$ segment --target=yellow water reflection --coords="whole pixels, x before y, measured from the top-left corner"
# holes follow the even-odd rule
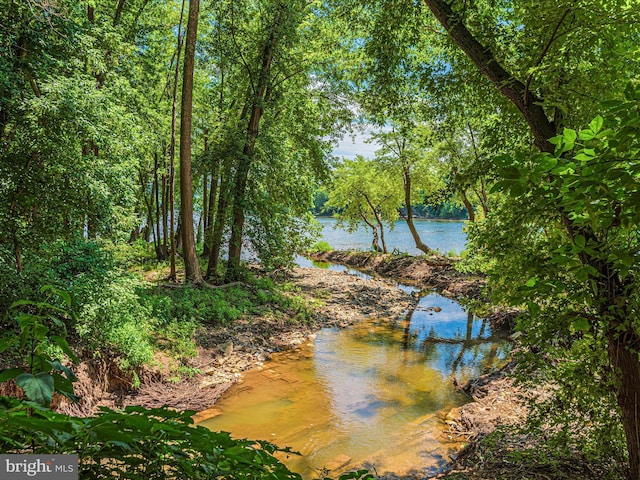
[[[467,376],[479,373],[490,363],[503,356],[502,347],[490,342],[478,342],[470,346],[465,343],[465,335],[473,331],[466,325],[472,321],[456,303],[441,310],[441,321],[447,322],[451,334],[446,342],[428,341],[431,330],[427,325],[432,319],[427,316],[408,325],[395,325],[386,319],[368,320],[346,330],[322,330],[314,341],[293,351],[275,355],[263,370],[245,373],[243,383],[233,387],[209,414],[217,415],[201,423],[211,429],[229,431],[236,438],[264,439],[300,452],[303,456],[286,459],[287,464],[306,478],[312,478],[324,467],[331,469],[331,474],[362,467],[375,468],[378,474],[393,473],[399,475],[434,473],[459,445],[442,434],[442,418],[451,408],[461,405],[466,399],[453,389],[450,374],[455,373],[462,382]],[[460,329],[452,328],[453,318],[446,313],[455,308],[459,315]]]

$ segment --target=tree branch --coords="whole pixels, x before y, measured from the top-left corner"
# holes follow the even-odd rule
[[[549,40],[543,49],[540,56],[535,64],[535,67],[539,66],[544,58],[548,52],[552,44],[557,37],[558,32],[560,27],[571,10],[570,8],[567,8],[556,25]],[[533,71],[529,76],[526,83],[524,96],[525,104],[529,105],[529,89],[533,76]]]
[[[482,45],[471,33],[464,24],[461,17],[453,11],[450,5],[443,0],[424,0],[427,6],[447,31],[453,40],[467,56],[504,96],[512,102],[523,115],[528,124],[533,135],[535,144],[543,152],[553,152],[555,147],[547,140],[555,135],[555,128],[546,115],[542,106],[542,99],[533,94],[529,94],[529,97],[525,103],[525,85],[504,69],[496,59],[490,49]]]

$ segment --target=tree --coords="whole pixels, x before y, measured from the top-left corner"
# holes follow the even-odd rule
[[[295,22],[299,21],[302,6],[298,5],[287,6],[286,2],[276,2],[273,6],[272,16],[267,25],[266,37],[261,45],[260,54],[257,59],[260,66],[254,71],[249,70],[250,81],[251,85],[247,128],[243,149],[239,159],[233,183],[232,221],[227,270],[225,278],[227,282],[238,280],[240,273],[239,268],[242,245],[242,237],[244,224],[246,200],[245,195],[249,170],[254,159],[256,142],[259,133],[259,129],[265,106],[272,92],[268,89],[272,76],[272,64],[278,52],[279,44],[285,42],[284,37],[291,28],[295,29]]]
[[[345,226],[348,231],[354,231],[363,223],[372,230],[372,248],[376,251],[387,253],[387,249],[384,237],[384,222],[393,228],[393,224],[398,217],[398,207],[402,202],[402,195],[399,189],[394,186],[394,182],[388,171],[372,161],[368,160],[361,156],[357,156],[354,160],[344,160],[334,173],[332,185],[329,190],[329,198],[327,206],[337,209],[339,213],[335,215],[340,225]]]
[[[518,199],[514,214],[500,213],[507,219],[519,218],[518,225],[536,242],[542,241],[535,228],[542,228],[559,242],[551,261],[565,267],[553,280],[529,263],[527,287],[532,288],[538,284],[539,277],[530,273],[540,273],[545,279],[544,286],[535,288],[536,295],[528,297],[530,310],[536,317],[548,306],[541,296],[543,292],[555,299],[568,294],[573,307],[562,309],[563,314],[553,322],[553,327],[583,338],[593,336],[590,342],[596,358],[604,347],[612,368],[617,401],[626,437],[630,469],[629,478],[640,479],[640,419],[636,402],[640,395],[640,333],[634,321],[636,307],[633,301],[636,284],[634,271],[636,246],[618,235],[627,236],[622,226],[635,218],[635,211],[627,206],[633,194],[629,186],[637,180],[629,162],[637,152],[633,146],[629,149],[628,129],[633,123],[628,116],[619,133],[610,135],[601,132],[602,120],[595,120],[578,138],[586,142],[594,138],[602,142],[600,151],[576,143],[578,136],[575,130],[559,128],[589,109],[562,110],[559,106],[549,110],[547,98],[559,95],[542,82],[536,86],[537,73],[552,67],[549,53],[561,34],[575,33],[576,25],[587,46],[594,35],[588,30],[594,27],[590,4],[585,2],[553,8],[554,28],[533,67],[533,72],[523,81],[507,70],[486,43],[482,44],[466,25],[464,13],[441,0],[425,0],[426,4],[454,41],[473,63],[520,112],[528,124],[536,146],[542,153],[528,165],[517,162],[503,167],[501,172],[512,197]],[[629,42],[634,35],[627,27],[618,30],[620,16],[632,14],[622,5],[601,6],[603,18],[611,19],[604,27],[600,25],[599,36]],[[551,79],[554,88],[566,94],[570,91],[565,85],[580,80],[574,71],[570,77],[561,68]],[[587,68],[601,68],[601,78],[607,78],[611,71],[611,58],[594,58],[587,53],[592,62]],[[586,47],[572,42],[571,38],[564,41],[562,50],[575,54]],[[532,8],[522,20],[525,28],[533,23],[534,13]],[[531,204],[547,213],[542,218],[531,209]],[[558,281],[563,275],[570,288],[559,287]],[[581,341],[574,339],[568,341],[571,349]],[[567,18],[571,18],[572,26],[562,27]],[[572,98],[567,96],[563,106],[571,105]],[[501,248],[512,254],[513,250],[502,244]],[[590,182],[603,183],[601,190]],[[551,119],[547,114],[548,110],[555,111]],[[601,203],[607,207],[593,208]],[[587,165],[592,158],[594,165]]]
[[[185,266],[185,281],[199,284],[203,282],[196,253],[193,223],[193,196],[191,166],[191,148],[193,88],[193,81],[199,9],[199,0],[190,0],[187,28],[185,42],[185,54],[182,93],[181,123],[180,134],[180,166],[181,218],[184,260]]]
[[[380,162],[383,169],[393,174],[401,179],[405,213],[403,216],[408,226],[417,248],[426,254],[430,253],[431,249],[422,242],[414,223],[412,205],[416,203],[422,203],[426,193],[433,191],[441,186],[438,159],[434,158],[437,154],[430,138],[430,132],[427,126],[404,126],[392,127],[392,131],[378,133],[373,136],[382,146],[376,153],[376,161]]]

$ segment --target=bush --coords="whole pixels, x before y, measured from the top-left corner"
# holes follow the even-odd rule
[[[192,411],[178,412],[166,408],[150,409],[139,407],[127,407],[122,412],[103,408],[96,417],[82,418],[61,415],[38,405],[0,396],[0,450],[6,453],[61,454],[79,454],[79,478],[96,479],[130,479],[151,478],[198,480],[215,478],[236,479],[301,479],[299,475],[291,472],[273,454],[277,452],[293,453],[288,449],[282,449],[264,441],[234,440],[228,433],[211,431],[202,426],[193,426]]]
[[[310,250],[311,252],[315,252],[322,253],[332,251],[333,249],[329,243],[325,241],[317,241],[311,246]]]

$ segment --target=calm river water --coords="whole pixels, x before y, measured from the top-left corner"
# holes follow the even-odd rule
[[[439,251],[443,254],[447,254],[452,251],[459,254],[465,249],[466,239],[466,234],[463,230],[464,222],[460,221],[443,221],[414,219],[414,221],[422,241],[431,248]],[[354,232],[350,233],[342,229],[335,228],[338,222],[333,218],[329,217],[316,217],[322,226],[322,237],[336,250],[346,250],[350,249],[363,250],[371,250],[372,236],[370,229],[360,228]],[[415,244],[404,219],[395,222],[394,230],[385,230],[385,236],[388,249],[391,253],[394,249],[417,256],[421,252],[415,248]]]
[[[243,383],[234,386],[211,410],[204,412],[201,418],[212,417],[200,423],[212,429],[228,431],[238,438],[266,439],[281,446],[289,446],[303,455],[284,459],[289,467],[307,479],[321,476],[323,467],[330,469],[333,477],[342,471],[365,467],[374,469],[378,474],[425,476],[436,472],[461,444],[444,433],[444,418],[447,411],[469,400],[452,387],[453,376],[461,383],[499,364],[507,355],[507,345],[493,333],[485,320],[476,318],[457,303],[434,293],[422,297],[416,309],[399,322],[384,318],[367,319],[348,329],[323,329],[307,344],[295,350],[277,354],[260,369],[245,373]],[[463,251],[466,238],[462,222],[417,221],[423,242],[445,253]],[[335,249],[370,249],[370,232],[362,230],[350,234],[335,228],[336,220],[320,217],[324,239]],[[417,254],[405,223],[398,221],[394,230],[387,233],[388,248]],[[338,265],[328,265],[332,269],[367,277],[363,274]],[[298,263],[303,266],[328,267],[299,257]],[[407,291],[413,287],[399,286]]]

